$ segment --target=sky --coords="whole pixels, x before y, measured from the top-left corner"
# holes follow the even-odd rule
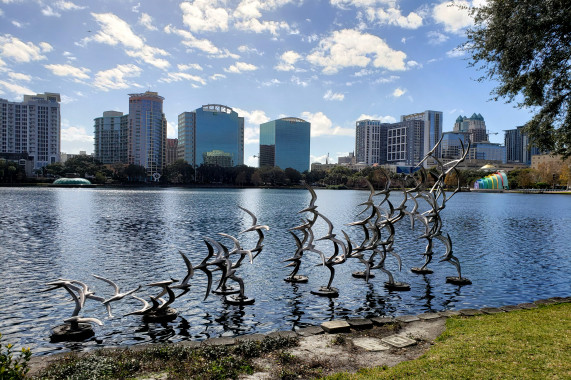
[[[388,0],[196,0],[183,2],[174,0],[146,1],[112,0],[0,0],[0,98],[20,102],[25,94],[52,92],[61,93],[61,150],[66,153],[93,152],[93,120],[109,110],[128,112],[128,94],[155,91],[165,98],[163,108],[168,124],[168,138],[177,138],[177,116],[207,104],[221,104],[232,108],[245,118],[245,164],[258,167],[259,124],[284,117],[299,117],[311,123],[311,162],[333,162],[355,150],[355,121],[369,118],[389,122],[398,122],[401,115],[432,110],[443,112],[443,131],[451,131],[457,117],[479,113],[484,117],[492,142],[503,143],[504,131],[526,123],[530,117],[529,110],[516,109],[514,105],[490,100],[494,82],[476,80],[484,73],[470,66],[468,54],[459,47],[466,41],[466,29],[473,24],[466,8],[479,5],[486,0],[456,1],[457,6],[450,6],[450,1]]]

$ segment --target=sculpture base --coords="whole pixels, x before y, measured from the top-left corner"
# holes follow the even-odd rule
[[[355,278],[366,278],[366,272],[364,271],[355,271],[357,272],[353,272],[352,275]],[[369,276],[369,278],[374,278],[375,276],[374,274],[370,273]]]
[[[254,304],[255,300],[254,298],[242,297],[238,295],[230,295],[232,296],[228,296],[225,298],[225,302],[232,305],[249,305]]]
[[[225,287],[218,289],[212,291],[212,293],[220,295],[223,295],[236,294],[240,292],[240,288],[238,287],[228,286],[230,287]]]
[[[91,324],[87,323],[79,323],[76,328],[72,328],[72,324],[65,324],[57,326],[52,329],[52,333],[50,338],[51,342],[76,341],[82,341],[90,338],[95,335]]]
[[[432,274],[433,272],[433,270],[428,268],[414,267],[410,269],[413,273],[420,274]]]
[[[471,280],[467,279],[469,278],[455,276],[451,276],[446,278],[446,282],[449,283],[457,285],[467,285],[472,284]]]
[[[391,290],[402,291],[408,291],[411,289],[410,284],[401,282],[385,282],[384,285],[387,289]]]
[[[284,281],[294,283],[307,283],[308,281],[308,277],[304,275],[296,275],[292,276],[289,276],[285,278],[284,277]]]
[[[326,287],[321,287],[317,290],[312,290],[311,293],[315,295],[326,297],[334,298],[339,296],[339,293],[337,288],[331,287],[330,288]]]
[[[171,308],[167,308],[166,310],[162,310],[158,312],[151,313],[145,314],[143,316],[143,321],[146,322],[168,322],[173,320],[176,319],[177,315],[178,315],[176,310]]]

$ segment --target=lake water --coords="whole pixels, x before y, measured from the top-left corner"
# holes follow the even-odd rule
[[[330,272],[320,265],[319,255],[307,252],[299,273],[309,275],[309,283],[294,285],[282,280],[291,272],[281,261],[294,255],[295,242],[286,230],[300,223],[299,210],[307,206],[311,198],[307,190],[271,189],[122,189],[0,188],[0,329],[4,342],[32,348],[35,354],[164,341],[201,340],[212,337],[295,329],[337,318],[413,314],[453,309],[491,307],[528,302],[543,298],[571,295],[571,196],[562,195],[459,193],[450,200],[442,212],[443,232],[448,232],[453,240],[455,254],[461,261],[463,275],[471,279],[474,284],[462,287],[446,283],[446,277],[457,275],[452,264],[437,262],[445,249],[436,241],[434,259],[430,266],[435,273],[427,276],[413,274],[409,268],[422,265],[425,239],[415,239],[423,233],[419,226],[412,231],[407,217],[398,223],[395,250],[402,257],[403,267],[399,273],[395,258],[387,257],[386,266],[394,272],[395,280],[411,283],[409,292],[387,291],[383,285],[387,278],[380,271],[367,283],[351,276],[351,272],[363,269],[356,259],[336,267],[334,283],[341,295],[334,299],[317,297],[309,292],[327,284]],[[143,323],[139,316],[122,316],[141,307],[140,302],[130,297],[112,304],[114,318],[108,318],[101,304],[88,300],[81,314],[101,319],[105,325],[95,327],[96,336],[89,341],[78,343],[49,343],[50,329],[72,314],[74,303],[64,289],[41,293],[46,283],[60,277],[84,281],[101,296],[110,297],[111,287],[91,276],[95,274],[112,279],[124,290],[171,278],[183,279],[186,268],[178,252],[183,251],[196,265],[208,254],[202,238],[206,236],[223,239],[216,234],[222,232],[239,237],[243,247],[252,249],[257,239],[255,232],[238,234],[251,224],[251,218],[236,206],[242,206],[256,213],[259,223],[269,225],[263,251],[252,264],[246,261],[238,272],[246,283],[246,295],[256,300],[252,306],[232,306],[224,303],[221,296],[212,294],[203,302],[207,279],[202,272],[196,271],[192,290],[172,305],[179,313],[175,321],[163,324]],[[356,242],[362,239],[360,228],[345,225],[358,219],[359,204],[367,199],[368,191],[330,191],[317,189],[317,208],[333,222],[337,235],[343,228]],[[315,226],[316,238],[325,234],[327,227],[320,219]],[[157,292],[144,286],[137,295],[147,298]],[[396,206],[402,199],[402,192],[391,193],[391,200]],[[318,247],[330,255],[331,243],[319,242]]]

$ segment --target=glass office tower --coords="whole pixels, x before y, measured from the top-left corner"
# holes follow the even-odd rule
[[[139,165],[145,167],[147,171],[147,176],[151,176],[155,173],[161,173],[166,163],[167,122],[163,110],[163,97],[159,96],[157,92],[152,92],[148,91],[140,94],[129,94],[128,134],[127,145],[128,160],[129,164]]]
[[[209,104],[190,112],[181,113],[178,118],[179,136],[179,156],[193,166],[199,166],[203,164],[216,164],[220,166],[236,166],[244,164],[244,118],[239,116],[232,108],[223,105]]]
[[[260,125],[260,167],[267,166],[275,166],[283,169],[292,168],[302,173],[309,170],[310,166],[310,144],[311,124],[303,119],[288,117],[264,123]]]
[[[423,145],[423,156],[431,150],[441,138],[442,132],[443,116],[441,111],[436,111],[429,110],[419,113],[401,116],[401,121],[416,120],[421,120],[424,122]],[[435,161],[430,158],[423,163],[425,168],[435,165]],[[441,157],[441,147],[438,147],[435,152],[435,157]]]

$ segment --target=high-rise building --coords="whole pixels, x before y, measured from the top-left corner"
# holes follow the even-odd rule
[[[167,138],[167,146],[166,161],[166,165],[169,165],[177,161],[178,157],[178,139],[171,139]]]
[[[454,132],[463,133],[468,133],[470,140],[472,143],[488,141],[488,136],[484,119],[482,115],[474,113],[471,117],[461,116],[456,119],[453,130]]]
[[[127,140],[127,155],[128,163],[142,166],[146,168],[147,172],[147,176],[151,176],[155,173],[161,173],[166,163],[167,122],[163,110],[163,97],[159,96],[157,92],[148,91],[144,93],[129,95],[128,133]]]
[[[401,121],[416,120],[420,120],[424,122],[423,143],[423,156],[431,150],[436,144],[439,141],[442,134],[442,129],[443,119],[442,112],[428,110],[423,112],[401,116]],[[424,163],[424,167],[434,166],[436,162],[429,158]],[[436,157],[441,157],[441,147],[438,147],[435,152]]]
[[[357,163],[364,163],[368,166],[375,164],[385,164],[387,160],[387,128],[391,124],[383,123],[379,120],[368,120],[360,120],[356,122],[355,155]]]
[[[292,168],[300,172],[308,171],[310,168],[310,146],[311,124],[303,119],[289,117],[267,122],[260,125],[260,144],[259,167],[270,166],[280,167],[281,169]]]
[[[345,164],[352,165],[356,164],[356,160],[354,152],[349,152],[348,156],[339,156],[338,159],[338,164]]]
[[[464,145],[465,150],[466,149],[470,138],[470,134],[463,132],[443,132],[442,136],[441,149],[441,158],[449,160],[457,159],[461,157],[463,153],[462,150],[462,146],[461,141]]]
[[[60,110],[60,93],[47,93],[32,95],[24,95],[23,102],[12,102],[0,98],[0,154],[5,153],[26,154],[33,161],[33,169],[39,169],[49,164],[59,162],[60,152],[61,119]]]
[[[466,158],[469,160],[476,160],[499,161],[505,164],[506,160],[506,151],[505,146],[496,143],[486,142],[479,142],[477,143],[472,143],[469,151]]]
[[[190,112],[183,112],[178,117],[179,158],[183,159],[193,166],[211,163],[233,166],[244,165],[244,118],[239,116],[232,108],[223,105],[209,104]]]
[[[506,162],[511,163],[522,163],[527,165],[531,165],[531,156],[540,153],[538,148],[530,145],[529,137],[523,131],[524,126],[519,126],[514,129],[506,130],[504,139],[506,152]]]
[[[423,148],[424,121],[416,119],[413,119],[390,124],[387,129],[387,148],[386,146],[387,156],[386,163],[402,166],[413,166],[418,164],[423,158]]]
[[[94,157],[104,164],[127,163],[127,157],[128,115],[124,115],[122,112],[114,111],[105,111],[102,117],[94,118]]]

